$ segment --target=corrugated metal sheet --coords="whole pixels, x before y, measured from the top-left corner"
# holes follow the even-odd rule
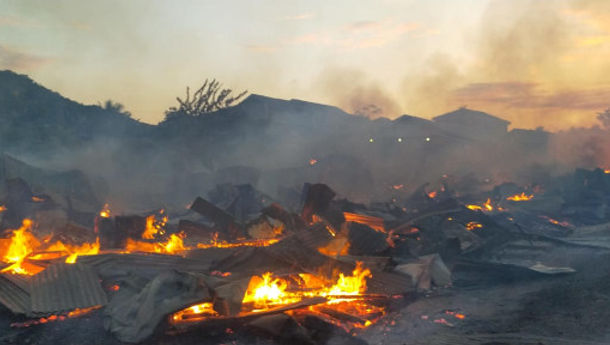
[[[0,303],[7,307],[12,312],[18,314],[29,314],[30,308],[30,295],[27,288],[27,280],[17,275],[7,274],[0,274]]]
[[[58,263],[47,266],[47,269],[33,276],[30,281],[31,301],[31,309],[32,313],[55,314],[72,310],[79,308],[85,308],[100,305],[105,305],[107,302],[107,296],[101,287],[99,277],[91,267],[80,263],[72,264]]]
[[[121,274],[121,271],[130,270],[143,270],[158,271],[172,269],[185,272],[191,272],[206,273],[209,269],[212,261],[207,258],[203,259],[194,259],[173,255],[151,254],[139,254],[105,254],[93,256],[84,256],[78,258],[78,262],[89,265],[94,268],[101,277],[105,279],[110,279],[115,276]],[[209,252],[212,256],[212,251]]]

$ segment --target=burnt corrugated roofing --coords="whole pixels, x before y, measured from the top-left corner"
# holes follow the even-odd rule
[[[70,264],[62,263],[57,263],[49,266],[43,271],[33,276],[30,281],[31,301],[31,309],[32,313],[48,314],[55,314],[73,310],[77,308],[84,308],[107,304],[107,296],[101,286],[99,277],[92,268],[81,263]]]
[[[30,295],[27,288],[27,279],[17,275],[9,274],[0,274],[0,303],[6,307],[12,312],[18,314],[29,314],[30,308]]]

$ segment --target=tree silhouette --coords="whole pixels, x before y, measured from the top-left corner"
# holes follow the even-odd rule
[[[598,113],[597,119],[599,120],[602,125],[603,128],[610,130],[610,108],[609,108],[604,111],[605,112]]]
[[[109,99],[102,104],[98,104],[102,109],[124,115],[124,116],[131,117],[132,115],[129,111],[125,110],[125,109],[124,105],[118,102],[115,102]]]
[[[232,105],[246,95],[247,91],[242,92],[236,96],[231,96],[233,90],[221,88],[223,87],[215,78],[210,81],[206,79],[202,86],[191,96],[189,87],[186,88],[186,99],[181,99],[180,97],[176,97],[179,107],[170,107],[166,112],[166,117],[170,117],[179,114],[183,114],[191,116],[199,116],[228,107]]]

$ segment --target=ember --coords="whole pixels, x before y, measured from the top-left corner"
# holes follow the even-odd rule
[[[57,315],[53,315],[35,320],[30,320],[25,322],[17,323],[12,323],[10,327],[16,327],[20,328],[34,326],[32,325],[45,324],[51,322],[59,321],[63,321],[69,318],[74,318],[82,316],[90,313],[95,310],[99,309],[103,306],[94,306],[87,308],[78,308],[69,312],[66,314]]]
[[[471,231],[475,229],[482,228],[483,228],[483,225],[477,222],[473,221],[466,223],[466,229],[469,231]]]
[[[494,208],[491,203],[491,199],[489,197],[483,205],[470,204],[466,205],[467,208],[473,210],[488,211],[492,211],[495,209]]]
[[[381,218],[365,215],[347,212],[343,213],[346,222],[352,222],[359,223],[367,225],[376,231],[386,233],[384,222],[385,221]]]
[[[519,202],[520,201],[526,201],[531,200],[534,196],[533,194],[529,195],[526,195],[523,191],[522,193],[511,196],[506,198],[507,200]]]

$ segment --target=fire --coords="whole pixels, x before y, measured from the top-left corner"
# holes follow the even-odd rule
[[[312,158],[312,159],[309,160],[309,165],[312,166],[318,163],[318,162],[317,160]]]
[[[403,188],[404,188],[404,184],[399,184],[395,185],[392,185],[392,188],[395,190],[399,190]]]
[[[473,221],[466,223],[466,230],[471,231],[478,228],[483,228],[483,225],[477,222]]]
[[[66,258],[65,262],[72,264],[76,262],[78,256],[94,255],[99,254],[100,247],[99,236],[94,243],[85,243],[79,246],[64,245],[66,250],[64,250],[71,254]],[[62,244],[64,243],[58,242]]]
[[[320,297],[326,297],[328,300],[327,304],[333,304],[352,299],[345,296],[356,296],[364,294],[367,288],[366,279],[372,277],[371,271],[367,268],[363,268],[362,262],[357,262],[356,266],[351,276],[347,276],[342,273],[340,273],[336,283],[330,286],[325,286],[324,279],[308,274],[300,274],[299,277],[304,281],[303,291],[287,291],[288,285],[286,280],[279,278],[273,278],[272,273],[268,272],[259,277],[255,276],[251,278],[247,291],[242,302],[245,304],[252,303],[256,309],[281,304],[295,303],[305,298]]]
[[[559,221],[555,219],[551,218],[547,216],[541,215],[540,218],[542,218],[553,224],[565,227],[570,227],[571,225],[569,222],[565,221]]]
[[[160,221],[157,221],[155,215],[149,215],[146,219],[146,226],[145,230],[142,235],[142,239],[148,239],[152,240],[158,235],[163,235],[164,233],[163,227],[164,228],[168,220],[168,216],[162,216]],[[164,210],[159,211],[160,215],[164,215]]]
[[[352,276],[346,276],[342,273],[341,273],[337,282],[329,291],[325,296],[342,295],[354,295],[363,294],[366,290],[366,278],[371,278],[372,276],[371,272],[368,268],[364,269],[363,268],[362,262],[357,262],[356,266],[352,273]]]
[[[507,200],[519,202],[520,201],[526,201],[531,200],[534,196],[533,194],[529,195],[526,195],[523,191],[522,193],[507,197]]]
[[[431,191],[433,192],[428,192],[427,195],[429,198],[434,199],[437,195],[437,191]]]
[[[490,198],[489,197],[483,205],[470,204],[466,205],[467,208],[471,210],[489,211],[493,211],[494,209],[494,207],[492,206]]]
[[[354,222],[364,224],[379,232],[385,233],[386,232],[384,224],[384,220],[382,218],[365,215],[347,212],[344,212],[343,214],[346,222]]]
[[[610,169],[604,169],[604,173],[606,174],[610,174]]]
[[[99,214],[100,217],[105,218],[109,218],[111,214],[110,212],[109,205],[105,203],[102,209]]]
[[[39,202],[44,202],[45,200],[44,198],[36,197],[37,196],[32,196],[31,200],[34,202],[41,203]]]
[[[217,316],[219,315],[213,308],[213,303],[209,302],[205,302],[190,307],[177,312],[172,315],[172,320],[175,322],[198,319],[203,319],[204,317]]]
[[[67,313],[68,314],[57,315],[53,315],[35,320],[31,320],[21,323],[12,323],[10,327],[28,327],[33,325],[44,324],[49,323],[47,322],[63,321],[69,318],[73,318],[82,316],[87,314],[102,307],[103,306],[92,306],[94,307],[82,308],[83,309],[78,308]]]
[[[262,247],[269,246],[278,242],[279,242],[279,239],[272,238],[274,239],[261,239],[244,241],[231,243],[230,242],[213,240],[208,243],[198,243],[196,247],[200,249],[205,249],[214,247],[219,248],[232,248],[248,246],[258,247]]]
[[[189,248],[184,245],[185,234],[181,232],[182,233],[176,234],[171,234],[169,238],[164,242],[148,242],[136,240],[129,238],[127,239],[126,248],[125,248],[127,252],[145,252],[167,254],[179,254],[189,249]]]
[[[10,244],[7,251],[2,260],[7,263],[13,264],[5,268],[1,272],[9,272],[15,274],[31,275],[37,273],[30,271],[22,265],[23,261],[41,244],[30,231],[33,222],[29,219],[24,219],[20,228],[16,230],[13,230]]]
[[[262,275],[262,277],[255,276],[251,278],[248,288],[242,302],[245,304],[252,303],[255,308],[266,308],[272,305],[293,303],[301,299],[296,296],[289,295],[286,291],[288,285],[285,280],[278,278],[272,278],[272,272],[267,272]]]
[[[344,323],[356,328],[366,328],[386,313],[384,308],[370,303],[365,294],[367,289],[366,279],[372,277],[371,271],[358,262],[351,275],[340,274],[334,282],[323,277],[307,273],[303,273],[284,278],[274,276],[272,272],[267,272],[260,276],[253,276],[250,280],[247,290],[242,300],[242,315],[247,314],[267,311],[271,308],[285,306],[303,301],[307,299],[317,298],[322,300],[318,304],[293,311],[297,313],[306,313],[319,315],[327,319],[335,313],[346,315],[356,315],[352,320],[343,320]],[[174,323],[203,320],[207,318],[221,317],[214,308],[213,302],[204,302],[179,311],[171,315],[169,320]],[[338,326],[343,326],[340,322]]]
[[[1,213],[7,210],[7,209],[4,205],[0,205],[0,213]]]

